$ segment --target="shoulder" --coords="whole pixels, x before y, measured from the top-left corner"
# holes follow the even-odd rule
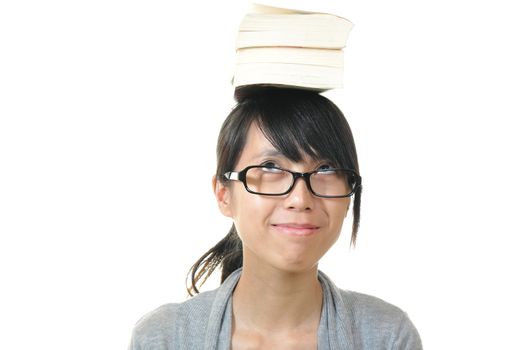
[[[359,334],[365,348],[381,348],[396,349],[417,350],[422,349],[419,333],[405,311],[394,305],[379,298],[369,295],[346,290],[339,290],[342,299],[351,322],[353,330]]]
[[[139,320],[134,328],[129,350],[150,350],[201,349],[206,346],[206,342],[218,335],[222,318],[229,303],[232,292],[239,278],[241,269],[237,269],[216,289],[203,292],[182,303],[166,304],[148,313]]]
[[[179,303],[172,303],[163,305],[149,312],[139,319],[134,328],[130,345],[129,350],[156,349],[160,348],[167,349],[172,349],[176,343],[175,340],[179,343],[185,339],[191,342],[197,340],[191,338],[191,334],[203,334],[206,329],[207,321],[215,295],[215,291],[207,291],[199,294],[186,301]]]
[[[362,321],[373,320],[383,320],[386,322],[395,322],[401,318],[403,318],[405,313],[400,308],[381,299],[370,295],[347,290],[340,289],[340,294],[343,301],[346,305],[348,310],[352,311],[354,317]]]
[[[402,309],[377,297],[365,294],[347,290],[340,290],[340,295],[348,310],[351,310],[353,317],[360,322],[366,322],[373,321],[381,323],[396,323],[406,315]]]

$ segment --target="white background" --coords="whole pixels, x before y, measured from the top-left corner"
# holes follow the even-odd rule
[[[191,264],[226,233],[231,223],[217,211],[210,183],[215,165],[215,143],[220,125],[233,104],[231,82],[236,28],[247,7],[244,1],[201,2],[92,0],[88,1],[17,1],[0,3],[0,271],[0,347],[6,349],[126,349],[132,327],[143,314],[161,304],[185,300],[185,275]],[[525,68],[523,13],[516,1],[422,0],[323,2],[326,11],[336,11],[354,23],[346,51],[345,89],[327,93],[345,112],[355,133],[364,184],[361,229],[356,249],[349,249],[350,225],[346,225],[340,240],[320,265],[339,286],[375,295],[406,309],[420,331],[426,349],[524,349],[523,330],[524,305],[523,268],[525,175],[524,166]],[[215,279],[205,289],[218,286]]]

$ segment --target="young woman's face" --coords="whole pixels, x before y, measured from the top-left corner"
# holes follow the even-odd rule
[[[217,183],[216,194],[222,212],[233,219],[237,231],[243,243],[244,265],[251,264],[256,267],[264,264],[284,271],[299,272],[313,268],[338,238],[342,225],[350,204],[350,198],[321,198],[313,195],[308,189],[304,180],[298,179],[290,193],[280,196],[267,196],[248,193],[241,181],[231,181],[227,187]],[[246,145],[234,170],[239,171],[250,165],[261,165],[270,162],[282,168],[298,172],[306,172],[314,170],[327,163],[313,160],[305,156],[303,162],[294,162],[280,154],[254,123],[248,132]]]

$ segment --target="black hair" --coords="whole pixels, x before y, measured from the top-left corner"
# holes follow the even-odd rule
[[[348,123],[340,109],[330,100],[314,91],[286,88],[252,86],[247,88],[237,89],[235,96],[237,103],[224,122],[219,134],[217,146],[217,161],[216,178],[227,186],[227,181],[223,175],[234,169],[244,148],[249,128],[254,122],[275,148],[292,161],[300,161],[305,154],[316,160],[328,160],[338,167],[351,169],[359,173],[358,159],[352,133]],[[222,265],[221,284],[235,270],[242,266],[242,243],[233,224],[225,237],[209,250],[191,267],[188,276],[192,281],[187,290],[190,295],[198,294],[197,282],[204,283],[218,265]],[[351,243],[355,245],[360,217],[361,186],[359,186],[353,196],[353,222]]]

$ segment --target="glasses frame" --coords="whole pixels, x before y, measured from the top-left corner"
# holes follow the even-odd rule
[[[263,165],[251,165],[238,172],[232,170],[222,175],[228,180],[235,181],[241,181],[245,187],[246,191],[253,194],[271,196],[280,196],[285,195],[291,192],[299,178],[303,178],[306,183],[307,187],[312,194],[318,197],[325,198],[342,198],[349,197],[356,193],[357,189],[361,187],[361,177],[355,170],[343,168],[332,168],[324,170],[320,169],[308,172],[300,173],[302,172],[295,172],[287,169],[276,167],[272,167],[272,169],[278,169],[292,174],[293,178],[292,184],[287,191],[281,193],[273,194],[263,193],[250,190],[248,187],[246,179],[246,174],[250,169],[257,168],[270,168]],[[311,174],[319,173],[324,171],[346,171],[352,173],[355,178],[355,185],[350,193],[343,195],[331,196],[318,194],[313,190],[310,181]]]

